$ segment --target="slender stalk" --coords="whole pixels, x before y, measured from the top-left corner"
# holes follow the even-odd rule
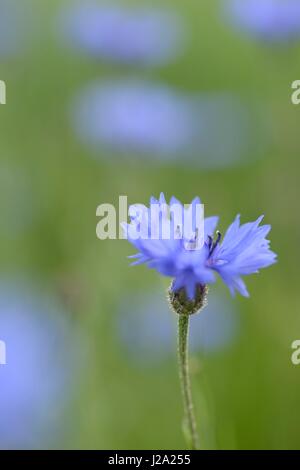
[[[184,407],[184,429],[189,446],[194,450],[199,448],[195,414],[192,398],[189,373],[188,352],[189,321],[189,315],[185,314],[178,314],[178,351],[179,371]]]

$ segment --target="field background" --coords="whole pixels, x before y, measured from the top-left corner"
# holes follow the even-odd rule
[[[187,31],[188,40],[184,53],[170,65],[144,68],[95,60],[64,47],[54,26],[63,1],[31,0],[22,15],[30,30],[20,52],[0,59],[0,78],[7,82],[7,105],[0,107],[0,195],[1,222],[0,241],[2,286],[14,286],[12,296],[18,299],[22,288],[41,298],[52,298],[67,326],[65,347],[49,361],[41,374],[31,375],[18,369],[18,362],[9,364],[10,344],[7,340],[8,364],[0,369],[0,389],[9,378],[8,370],[13,367],[22,384],[29,382],[25,389],[18,383],[2,400],[1,410],[11,405],[14,419],[0,422],[1,447],[131,449],[180,449],[185,447],[180,425],[182,409],[176,364],[176,336],[171,338],[170,351],[155,343],[161,325],[156,311],[152,352],[150,345],[145,350],[142,340],[127,344],[120,332],[128,319],[130,332],[135,338],[131,308],[143,308],[143,298],[155,309],[160,295],[164,298],[167,281],[145,267],[129,268],[126,256],[134,252],[126,241],[101,241],[96,238],[96,207],[103,202],[117,204],[119,195],[126,194],[130,202],[147,203],[151,195],[158,196],[162,190],[170,198],[173,194],[186,203],[198,194],[204,203],[207,215],[220,214],[221,233],[239,212],[243,221],[253,220],[263,213],[272,227],[270,238],[279,258],[278,264],[246,280],[251,296],[249,300],[238,296],[232,301],[225,287],[219,283],[211,288],[237,312],[239,326],[233,342],[212,351],[197,349],[192,352],[192,383],[203,448],[228,449],[300,448],[300,369],[291,364],[291,342],[300,337],[299,241],[300,225],[298,205],[299,197],[300,108],[291,104],[291,83],[300,77],[300,42],[292,46],[267,46],[236,31],[221,18],[219,2],[214,0],[154,1],[152,5],[168,7],[180,15]],[[244,164],[211,168],[193,164],[182,155],[180,164],[138,155],[122,155],[104,149],[95,154],[77,138],[69,123],[69,103],[79,90],[94,79],[107,80],[132,76],[161,83],[183,93],[227,92],[236,94],[248,104],[257,106],[266,123],[264,148],[247,156]],[[56,381],[56,370],[66,366],[68,378],[53,401],[42,385],[48,373]],[[35,401],[42,393],[48,396],[37,408],[45,414],[37,423],[44,431],[37,432]],[[173,328],[176,318],[162,307],[165,326]],[[38,311],[41,320],[45,315],[43,299]],[[0,300],[0,327],[5,308]],[[43,342],[35,353],[44,356]],[[26,338],[26,321],[21,335]],[[12,428],[6,440],[8,422]]]

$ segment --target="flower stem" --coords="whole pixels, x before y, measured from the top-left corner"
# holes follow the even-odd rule
[[[188,353],[189,320],[189,315],[185,314],[178,314],[178,352],[179,370],[184,406],[184,430],[189,446],[194,450],[199,448],[195,414],[192,398],[190,380],[189,374]]]

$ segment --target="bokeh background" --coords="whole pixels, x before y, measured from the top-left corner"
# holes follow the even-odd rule
[[[174,194],[186,204],[198,194],[205,205],[206,215],[220,215],[222,232],[239,212],[245,222],[265,213],[265,222],[272,224],[271,242],[280,259],[276,266],[246,280],[252,297],[232,299],[224,286],[217,284],[211,289],[209,307],[191,323],[191,363],[193,390],[203,449],[300,449],[300,368],[291,364],[291,342],[300,337],[299,244],[300,224],[298,214],[299,189],[300,109],[291,104],[291,83],[300,77],[300,0],[188,0],[126,1],[0,0],[0,78],[7,83],[7,104],[0,107],[0,251],[0,337],[7,345],[7,366],[0,366],[0,448],[182,449],[185,445],[181,431],[182,406],[176,363],[176,320],[164,301],[167,281],[145,267],[130,268],[126,256],[134,252],[126,240],[99,241],[96,237],[96,207],[103,202],[118,204],[118,195],[127,195],[130,203],[147,203],[150,197],[164,191],[168,198]]]

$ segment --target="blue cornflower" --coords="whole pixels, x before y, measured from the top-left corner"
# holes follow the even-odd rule
[[[183,154],[193,137],[191,130],[194,118],[193,111],[188,100],[182,95],[163,85],[155,85],[150,82],[137,79],[126,79],[107,82],[96,82],[89,85],[77,96],[71,109],[71,118],[73,128],[82,141],[96,150],[103,148],[114,150],[123,154],[130,153],[141,155],[150,155],[154,158],[163,155],[167,160],[175,155]]]
[[[267,225],[260,226],[263,217],[259,217],[256,221],[241,225],[239,215],[227,230],[223,240],[220,232],[216,231],[218,217],[203,218],[203,209],[199,198],[195,198],[188,207],[182,205],[176,198],[172,197],[169,205],[161,193],[159,200],[151,198],[149,208],[141,204],[131,206],[129,210],[130,222],[122,224],[125,235],[139,252],[131,257],[135,259],[134,264],[146,263],[149,268],[156,269],[160,274],[173,278],[168,294],[169,305],[178,316],[178,355],[180,376],[184,406],[184,423],[189,444],[192,449],[199,449],[196,421],[191,393],[188,365],[188,344],[190,315],[199,311],[207,304],[207,284],[214,283],[217,272],[229,289],[233,296],[236,290],[246,297],[249,295],[241,276],[258,272],[260,268],[266,267],[276,262],[276,255],[271,251],[266,237],[271,227]],[[202,212],[198,210],[201,205]]]
[[[300,4],[298,0],[230,0],[227,6],[229,14],[234,24],[253,36],[259,39],[271,42],[283,42],[300,38]]]
[[[102,81],[97,80],[83,87],[74,98],[70,107],[70,123],[76,135],[84,145],[90,148],[96,158],[133,158],[143,159],[151,164],[170,163],[184,165],[188,161],[190,165],[203,168],[216,168],[246,164],[253,155],[260,156],[266,140],[267,133],[262,137],[263,122],[259,113],[236,95],[228,93],[191,94],[183,93],[157,82],[131,76],[131,78]]]
[[[192,220],[193,231],[185,231],[183,226],[179,227],[180,237],[172,235],[168,238],[160,236],[155,239],[151,236],[152,225],[149,214],[153,205],[160,206],[160,218],[159,222],[162,226],[166,223],[172,223],[173,212],[172,208],[181,204],[183,216],[183,223],[190,223],[195,213],[195,208],[200,202],[199,198],[195,198],[187,209],[173,196],[168,206],[164,197],[161,193],[159,200],[151,197],[149,209],[145,206],[131,206],[129,212],[131,219],[130,224],[124,224],[123,228],[128,239],[138,251],[133,264],[146,263],[149,268],[154,268],[162,275],[172,277],[173,281],[170,290],[174,300],[182,300],[177,296],[183,293],[191,300],[197,301],[197,297],[204,297],[206,293],[206,285],[215,282],[216,272],[228,287],[232,295],[237,291],[247,298],[249,295],[241,276],[257,273],[260,269],[273,264],[276,260],[276,255],[269,249],[269,241],[265,238],[271,229],[270,225],[259,226],[264,216],[259,217],[256,221],[241,225],[239,215],[226,231],[223,241],[220,232],[215,230],[219,219],[215,216],[204,219],[204,225],[203,244],[197,244],[198,231]],[[169,213],[165,210],[169,206]],[[137,232],[142,235],[137,237]],[[139,217],[135,216],[139,212]]]
[[[95,58],[116,62],[146,66],[159,65],[167,63],[175,58],[180,52],[185,41],[183,26],[179,17],[171,11],[153,7],[127,7],[118,2],[111,2],[100,4],[92,0],[84,2],[75,2],[75,4],[63,9],[60,19],[63,35],[73,48],[78,49]]]
[[[7,281],[0,278],[0,339],[6,343],[7,365],[0,365],[0,378],[1,382],[0,393],[0,449],[16,449],[39,448],[43,446],[48,446],[59,429],[63,429],[64,412],[68,397],[72,395],[76,381],[74,372],[78,367],[79,338],[69,323],[64,311],[51,296],[36,294],[35,290],[17,281]]]

